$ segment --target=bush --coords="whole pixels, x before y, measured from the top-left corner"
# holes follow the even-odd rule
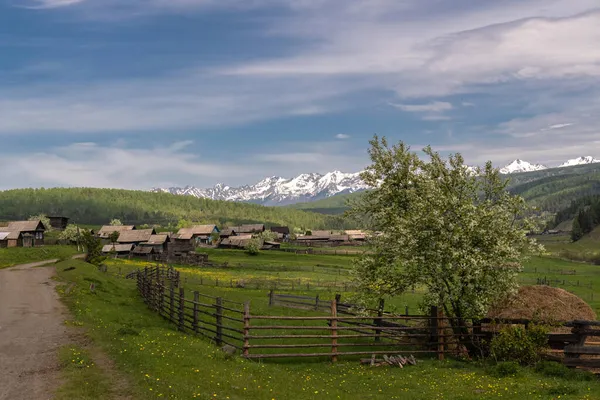
[[[505,362],[501,362],[494,366],[491,371],[491,374],[498,377],[504,377],[515,376],[520,373],[521,369],[518,363],[513,361],[509,361]]]
[[[490,353],[496,361],[514,361],[526,365],[532,365],[540,360],[541,354],[548,344],[548,328],[538,325],[531,325],[526,329],[520,326],[509,326],[502,329],[498,335],[493,338],[490,344]]]
[[[260,239],[254,238],[248,242],[248,243],[245,248],[246,252],[251,255],[258,255],[262,246],[262,242]]]
[[[592,373],[586,371],[571,369],[562,364],[557,362],[546,361],[542,361],[535,365],[535,371],[543,375],[550,377],[557,377],[573,381],[591,381],[595,379],[595,375]]]

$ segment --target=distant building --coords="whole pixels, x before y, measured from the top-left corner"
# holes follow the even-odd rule
[[[49,218],[51,227],[54,229],[59,230],[63,230],[67,227],[69,219],[68,217],[55,216],[51,216],[47,218]]]
[[[261,233],[265,231],[265,225],[263,224],[246,224],[240,226],[230,227],[230,229],[234,230],[238,235],[247,234],[257,234]]]
[[[281,226],[279,227],[272,227],[271,226],[270,231],[276,234],[277,234],[277,239],[280,240],[284,240],[284,241],[288,239],[290,234],[290,231],[289,227],[285,226]]]
[[[238,235],[237,234],[236,231],[231,228],[228,228],[221,230],[219,234],[221,240],[222,239],[229,238],[229,237]]]
[[[30,221],[18,221],[10,222],[6,227],[0,227],[0,247],[35,247],[44,245],[44,236],[45,228],[43,224],[40,220],[34,220]]]
[[[217,235],[220,231],[216,225],[197,225],[190,228],[184,228],[180,229],[177,233],[177,239],[184,240],[188,240],[192,239],[198,244],[210,244],[212,240],[212,235],[216,233]]]
[[[99,231],[97,232],[97,236],[102,239],[109,239],[112,233],[117,232],[122,233],[120,232],[127,231],[136,230],[136,226],[134,225],[106,225],[101,227]]]
[[[116,243],[123,244],[131,244],[138,245],[144,242],[148,242],[152,236],[156,234],[154,227],[149,229],[127,230],[120,232],[119,236]]]
[[[108,244],[103,246],[102,251],[105,254],[109,254],[113,253],[114,254],[123,256],[124,255],[129,255],[135,246],[132,244]]]

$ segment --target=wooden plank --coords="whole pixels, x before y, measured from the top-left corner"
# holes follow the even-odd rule
[[[562,360],[563,364],[570,367],[575,367],[596,368],[600,368],[600,359],[591,359],[571,358],[566,358]]]
[[[600,346],[590,346],[572,345],[568,345],[570,346],[566,346],[564,350],[565,354],[586,355],[600,355]]]

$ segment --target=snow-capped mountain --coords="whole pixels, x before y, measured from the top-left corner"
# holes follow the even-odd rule
[[[198,188],[193,186],[164,188],[153,188],[153,192],[164,192],[179,195],[190,195],[195,197],[243,202],[250,202],[265,205],[284,205],[318,200],[339,194],[358,192],[368,188],[359,177],[360,173],[345,173],[338,171],[333,171],[325,174],[311,173],[303,174],[291,179],[274,176],[266,178],[255,184],[233,187],[220,183],[210,188]],[[512,174],[544,170],[550,167],[539,164],[534,164],[518,159],[500,169],[501,174]],[[600,160],[587,156],[566,161],[557,167],[565,167],[595,163],[600,163]],[[465,167],[470,174],[476,174],[476,167],[465,165]]]
[[[499,170],[501,174],[511,174],[516,173],[537,171],[549,168],[540,164],[532,164],[526,161],[521,160],[517,159],[512,162]]]
[[[179,195],[190,195],[201,198],[208,198],[216,200],[224,200],[244,202],[251,202],[266,205],[282,205],[312,201],[344,193],[351,193],[363,190],[368,187],[360,180],[359,173],[344,173],[337,170],[323,175],[316,173],[303,174],[291,179],[274,176],[266,178],[255,184],[238,187],[232,187],[222,184],[218,184],[211,188],[201,189],[190,186],[182,188],[173,187],[168,189],[158,188],[151,189],[156,192],[166,192]]]
[[[579,157],[574,159],[571,159],[560,165],[559,167],[566,167],[580,165],[591,164],[596,163],[600,163],[600,159],[596,159],[591,156],[587,156],[583,157]]]

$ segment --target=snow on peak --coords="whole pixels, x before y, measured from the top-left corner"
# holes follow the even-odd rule
[[[543,165],[539,164],[532,164],[523,160],[517,159],[508,164],[504,167],[500,169],[500,174],[508,174],[526,172],[537,171],[547,169],[547,167]]]
[[[572,166],[589,164],[596,163],[600,163],[600,159],[596,159],[591,156],[587,156],[583,157],[579,157],[574,159],[571,159],[565,162],[558,167],[567,167]]]

